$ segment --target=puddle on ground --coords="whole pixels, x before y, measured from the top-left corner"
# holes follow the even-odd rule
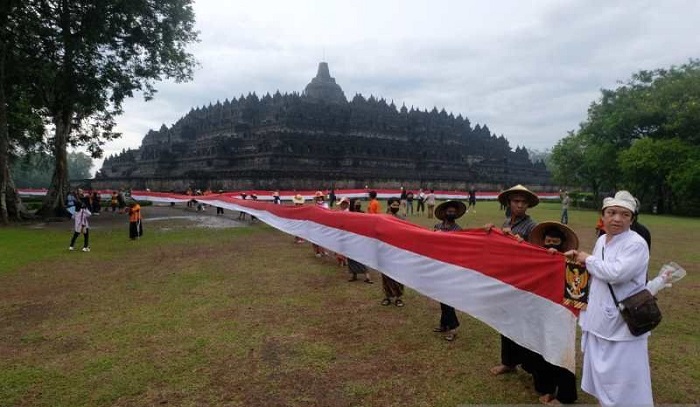
[[[152,221],[173,220],[186,220],[195,223],[195,227],[213,228],[215,229],[247,226],[247,224],[239,221],[227,218],[210,216],[194,215],[190,216],[167,216],[149,217],[144,219],[144,224]]]

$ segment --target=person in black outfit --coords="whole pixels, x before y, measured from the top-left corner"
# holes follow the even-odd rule
[[[333,208],[334,204],[335,203],[337,199],[334,188],[331,188],[330,192],[329,193],[329,208]]]
[[[474,214],[475,213],[476,197],[475,193],[476,193],[474,186],[471,186],[468,192],[469,196],[468,197],[468,201],[467,214],[471,208]]]
[[[463,230],[455,221],[459,218],[466,212],[466,207],[462,202],[449,200],[439,205],[435,210],[435,217],[442,221],[434,226],[434,231],[445,232],[453,232]],[[460,324],[455,309],[451,306],[440,302],[441,312],[440,325],[432,330],[435,332],[446,333],[445,339],[450,342],[455,340],[457,334],[456,331]]]
[[[539,353],[523,348],[521,352],[523,361],[522,368],[533,376],[535,390],[540,394],[540,402],[547,404],[555,404],[560,403],[567,404],[574,403],[577,399],[577,388],[575,374],[566,369],[552,364],[546,361]],[[531,231],[530,242],[547,249],[552,253],[569,251],[578,249],[579,244],[577,235],[566,225],[556,222],[542,222]]]

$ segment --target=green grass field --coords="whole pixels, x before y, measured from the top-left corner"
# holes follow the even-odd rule
[[[379,306],[382,296],[378,275],[372,275],[377,284],[349,283],[346,271],[337,267],[332,259],[316,259],[309,245],[294,245],[292,237],[261,224],[231,229],[196,229],[181,221],[146,222],[146,235],[138,243],[127,240],[125,218],[122,224],[94,228],[91,234],[92,253],[67,252],[71,224],[41,228],[31,225],[0,229],[0,406],[182,405],[349,406],[449,406],[472,403],[537,403],[530,376],[522,372],[493,378],[487,370],[499,362],[499,335],[490,328],[462,313],[459,338],[451,344],[430,331],[439,319],[439,304],[408,289],[404,308]],[[644,215],[640,220],[652,231],[653,243],[650,275],[655,276],[661,264],[672,259],[687,268],[688,277],[659,296],[664,319],[649,341],[654,393],[657,403],[700,403],[700,318],[697,311],[700,301],[696,290],[700,287],[698,242],[700,219]],[[584,250],[593,247],[596,212],[570,210],[570,225],[578,232]],[[467,228],[503,220],[496,202],[478,202],[477,211],[459,220]],[[531,211],[536,220],[559,220],[559,204],[542,204]],[[435,220],[412,217],[412,221],[430,228]],[[595,402],[580,391],[579,403]],[[93,227],[106,220],[94,219]]]

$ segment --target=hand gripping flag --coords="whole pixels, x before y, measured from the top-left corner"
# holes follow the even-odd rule
[[[520,243],[496,230],[475,229],[452,233],[437,233],[387,215],[371,215],[362,213],[331,211],[310,205],[296,207],[244,200],[222,194],[195,198],[211,205],[248,213],[275,228],[346,256],[373,268],[427,296],[467,313],[485,323],[522,346],[541,354],[548,362],[575,371],[575,340],[577,311],[563,305],[565,281],[565,258],[558,254],[552,255],[543,249],[527,243]],[[145,192],[132,192],[135,199],[159,202],[186,202],[193,197],[172,194]]]

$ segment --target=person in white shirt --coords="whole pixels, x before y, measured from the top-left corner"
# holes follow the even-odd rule
[[[89,241],[89,225],[88,218],[92,215],[84,202],[76,201],[75,204],[76,211],[73,216],[74,222],[74,232],[70,242],[69,251],[73,251],[75,243],[80,234],[84,234],[84,245],[82,251],[85,252],[90,252]]]
[[[417,197],[417,204],[416,213],[418,214],[422,214],[425,210],[425,203],[424,205],[425,200],[425,196],[426,196],[423,190],[424,189],[420,189],[418,194]]]
[[[567,251],[567,256],[586,266],[591,278],[589,298],[587,308],[580,313],[579,324],[582,330],[581,346],[584,353],[581,389],[595,397],[602,406],[653,406],[653,401],[648,352],[648,333],[636,337],[631,333],[615,303],[608,287],[609,283],[618,299],[623,299],[645,289],[649,259],[648,245],[641,236],[630,229],[636,209],[636,199],[627,191],[620,191],[612,198],[607,198],[603,201],[602,218],[607,233],[597,240],[592,254],[575,250]]]
[[[434,217],[434,212],[436,200],[436,197],[432,188],[429,193],[429,194],[426,195],[425,201],[426,207],[427,205],[428,218],[431,219]]]

